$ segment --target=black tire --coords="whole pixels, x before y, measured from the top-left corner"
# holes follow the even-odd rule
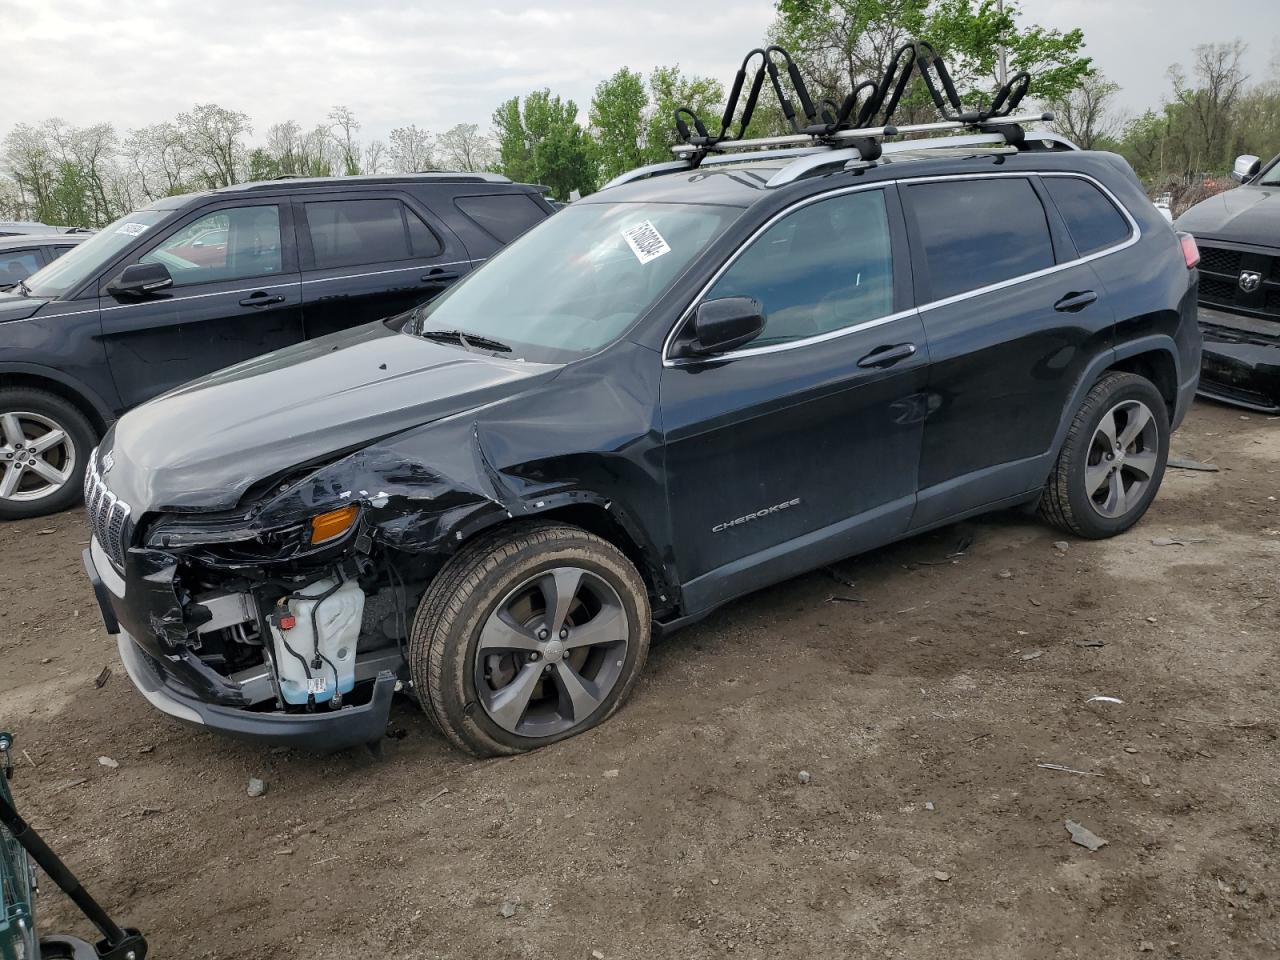
[[[645,583],[632,563],[612,543],[574,526],[552,523],[531,523],[502,529],[465,547],[442,568],[421,599],[410,636],[409,667],[420,702],[437,727],[459,748],[479,756],[515,755],[582,733],[609,718],[629,696],[646,660],[650,642],[651,614]],[[567,729],[547,736],[524,736],[498,725],[486,710],[477,686],[479,638],[484,627],[513,591],[553,569],[574,567],[610,587],[621,604],[627,631],[625,652],[611,689],[588,716]]]
[[[97,434],[85,416],[72,404],[60,396],[42,390],[24,387],[0,388],[0,417],[7,413],[31,413],[50,420],[67,435],[74,457],[72,472],[63,485],[46,496],[31,500],[19,500],[0,498],[0,520],[28,519],[60,512],[82,501],[84,472],[91,452],[97,443]],[[0,479],[11,467],[0,464]],[[5,444],[5,438],[0,434],[0,444]]]
[[[1170,431],[1166,402],[1154,385],[1148,380],[1133,373],[1107,373],[1092,387],[1075,416],[1039,504],[1040,515],[1049,523],[1067,532],[1089,539],[1105,539],[1126,531],[1140,520],[1156,496],[1164,474],[1169,449]],[[1154,433],[1153,451],[1143,448],[1144,453],[1155,452],[1154,465],[1145,484],[1116,516],[1107,516],[1087,490],[1086,471],[1106,466],[1100,462],[1090,463],[1091,456],[1098,460],[1095,441],[1104,418],[1113,411],[1134,403],[1141,404],[1150,412]]]

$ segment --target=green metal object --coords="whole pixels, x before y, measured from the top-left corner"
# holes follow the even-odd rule
[[[39,960],[35,927],[35,879],[30,858],[7,827],[0,823],[0,960]],[[8,782],[12,775],[12,736],[7,733],[0,733],[0,797],[11,806],[13,801]]]

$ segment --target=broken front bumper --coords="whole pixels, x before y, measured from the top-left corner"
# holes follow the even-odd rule
[[[83,552],[84,567],[96,594],[108,631],[116,634],[120,656],[132,682],[152,706],[181,721],[233,737],[293,747],[315,752],[332,752],[383,739],[398,678],[389,670],[380,671],[373,680],[372,693],[368,703],[305,713],[252,710],[232,679],[217,674],[181,645],[167,645],[144,625],[162,623],[174,603],[172,576],[165,578],[163,569],[153,569],[149,578],[129,578],[134,588],[126,600],[125,580],[111,568],[99,549]],[[130,563],[144,562],[132,557]]]
[[[1266,413],[1280,413],[1280,322],[1234,314],[1201,306],[1198,314],[1204,342],[1199,392],[1202,396]]]

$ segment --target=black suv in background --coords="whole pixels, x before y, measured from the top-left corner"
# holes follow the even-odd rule
[[[332,749],[382,737],[393,690],[406,682],[452,742],[481,754],[515,753],[571,736],[609,717],[635,685],[655,627],[670,631],[743,594],[875,546],[990,510],[1035,503],[1051,523],[1083,537],[1112,537],[1138,522],[1158,492],[1172,433],[1193,401],[1200,363],[1194,240],[1178,237],[1121,158],[1104,153],[969,146],[986,133],[860,159],[862,148],[716,157],[641,171],[558,212],[427,307],[291,348],[191,384],[125,415],[102,441],[85,486],[93,537],[85,564],[129,675],[154,707],[185,721],[237,735]]]
[[[78,499],[89,451],[121,412],[199,376],[292,344],[396,314],[431,299],[515,237],[553,213],[538,187],[517,184],[497,175],[440,173],[397,176],[276,180],[163,199],[117,221],[0,296],[0,519],[36,516],[63,509]],[[219,424],[210,420],[195,428],[216,433]]]
[[[1196,236],[1201,252],[1200,317],[1205,343],[1200,391],[1204,396],[1269,413],[1280,413],[1280,155],[1264,168],[1258,156],[1238,157],[1233,174],[1243,185],[1197,204],[1178,219],[1178,228]]]

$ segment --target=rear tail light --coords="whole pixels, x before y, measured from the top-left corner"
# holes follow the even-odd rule
[[[1193,269],[1197,267],[1200,262],[1201,257],[1196,240],[1191,234],[1185,233],[1178,233],[1179,238],[1186,265],[1188,269]]]

